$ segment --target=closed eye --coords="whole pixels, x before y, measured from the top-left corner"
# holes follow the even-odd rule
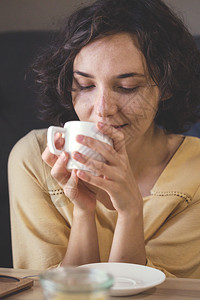
[[[126,93],[131,93],[136,91],[139,87],[139,86],[128,88],[123,87],[119,86],[117,87],[121,92]]]
[[[96,86],[92,85],[86,86],[79,85],[79,89],[82,90],[87,90],[92,88]]]
[[[84,90],[88,90],[94,87],[96,87],[92,84],[88,85],[81,85],[75,77],[74,76],[73,81],[74,83],[72,87],[72,91],[76,92],[77,90],[81,91]]]

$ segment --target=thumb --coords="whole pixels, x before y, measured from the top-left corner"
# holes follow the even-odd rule
[[[113,142],[113,146],[114,148],[117,152],[122,153],[125,151],[126,151],[125,143],[125,139],[124,134],[123,132],[117,129],[112,126],[99,122],[97,123],[97,127],[100,131],[101,132],[109,137],[110,137]]]
[[[77,184],[78,186],[78,180],[79,178],[77,176],[77,170],[73,169],[71,173],[71,175],[66,185],[65,189],[65,193],[69,199],[73,202],[77,197],[78,191]]]

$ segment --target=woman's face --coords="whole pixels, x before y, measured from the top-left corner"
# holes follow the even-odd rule
[[[121,33],[99,39],[83,47],[74,60],[73,72],[72,99],[75,110],[78,116],[81,121],[97,122],[99,121],[115,127],[123,131],[127,140],[131,137],[137,138],[146,135],[154,126],[153,120],[157,111],[159,94],[159,90],[148,76],[143,55],[134,44],[133,38],[127,33]]]

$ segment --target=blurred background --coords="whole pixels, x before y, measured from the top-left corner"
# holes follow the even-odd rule
[[[95,1],[89,0],[81,0],[13,0],[0,0],[0,32],[6,31],[29,30],[46,30],[55,29],[59,27],[60,21],[66,14],[70,14],[76,8],[85,3],[91,3]],[[164,0],[164,2],[168,4],[180,15],[181,15],[190,30],[193,34],[200,34],[200,24],[199,20],[200,12],[200,0]]]
[[[94,2],[90,0],[85,1],[77,0],[0,0],[0,105],[0,127],[1,131],[0,154],[0,267],[12,267],[12,261],[9,210],[7,175],[7,162],[10,151],[16,142],[29,131],[35,128],[47,127],[49,124],[38,120],[37,115],[37,110],[35,105],[37,97],[33,79],[29,71],[29,67],[40,49],[44,48],[48,43],[51,38],[52,31],[57,30],[60,26],[64,17],[82,5]],[[200,13],[200,0],[164,0],[184,21],[188,27],[190,32],[195,36],[197,41],[199,41],[200,29],[200,23],[199,19]],[[190,134],[200,136],[199,126],[194,126]]]

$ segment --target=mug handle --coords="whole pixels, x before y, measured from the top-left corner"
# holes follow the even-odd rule
[[[54,126],[50,126],[48,129],[47,134],[47,142],[49,149],[52,154],[59,155],[62,153],[63,149],[61,150],[60,150],[55,147],[54,138],[55,133],[60,132],[64,133],[64,134],[66,133],[66,129],[61,127]]]

